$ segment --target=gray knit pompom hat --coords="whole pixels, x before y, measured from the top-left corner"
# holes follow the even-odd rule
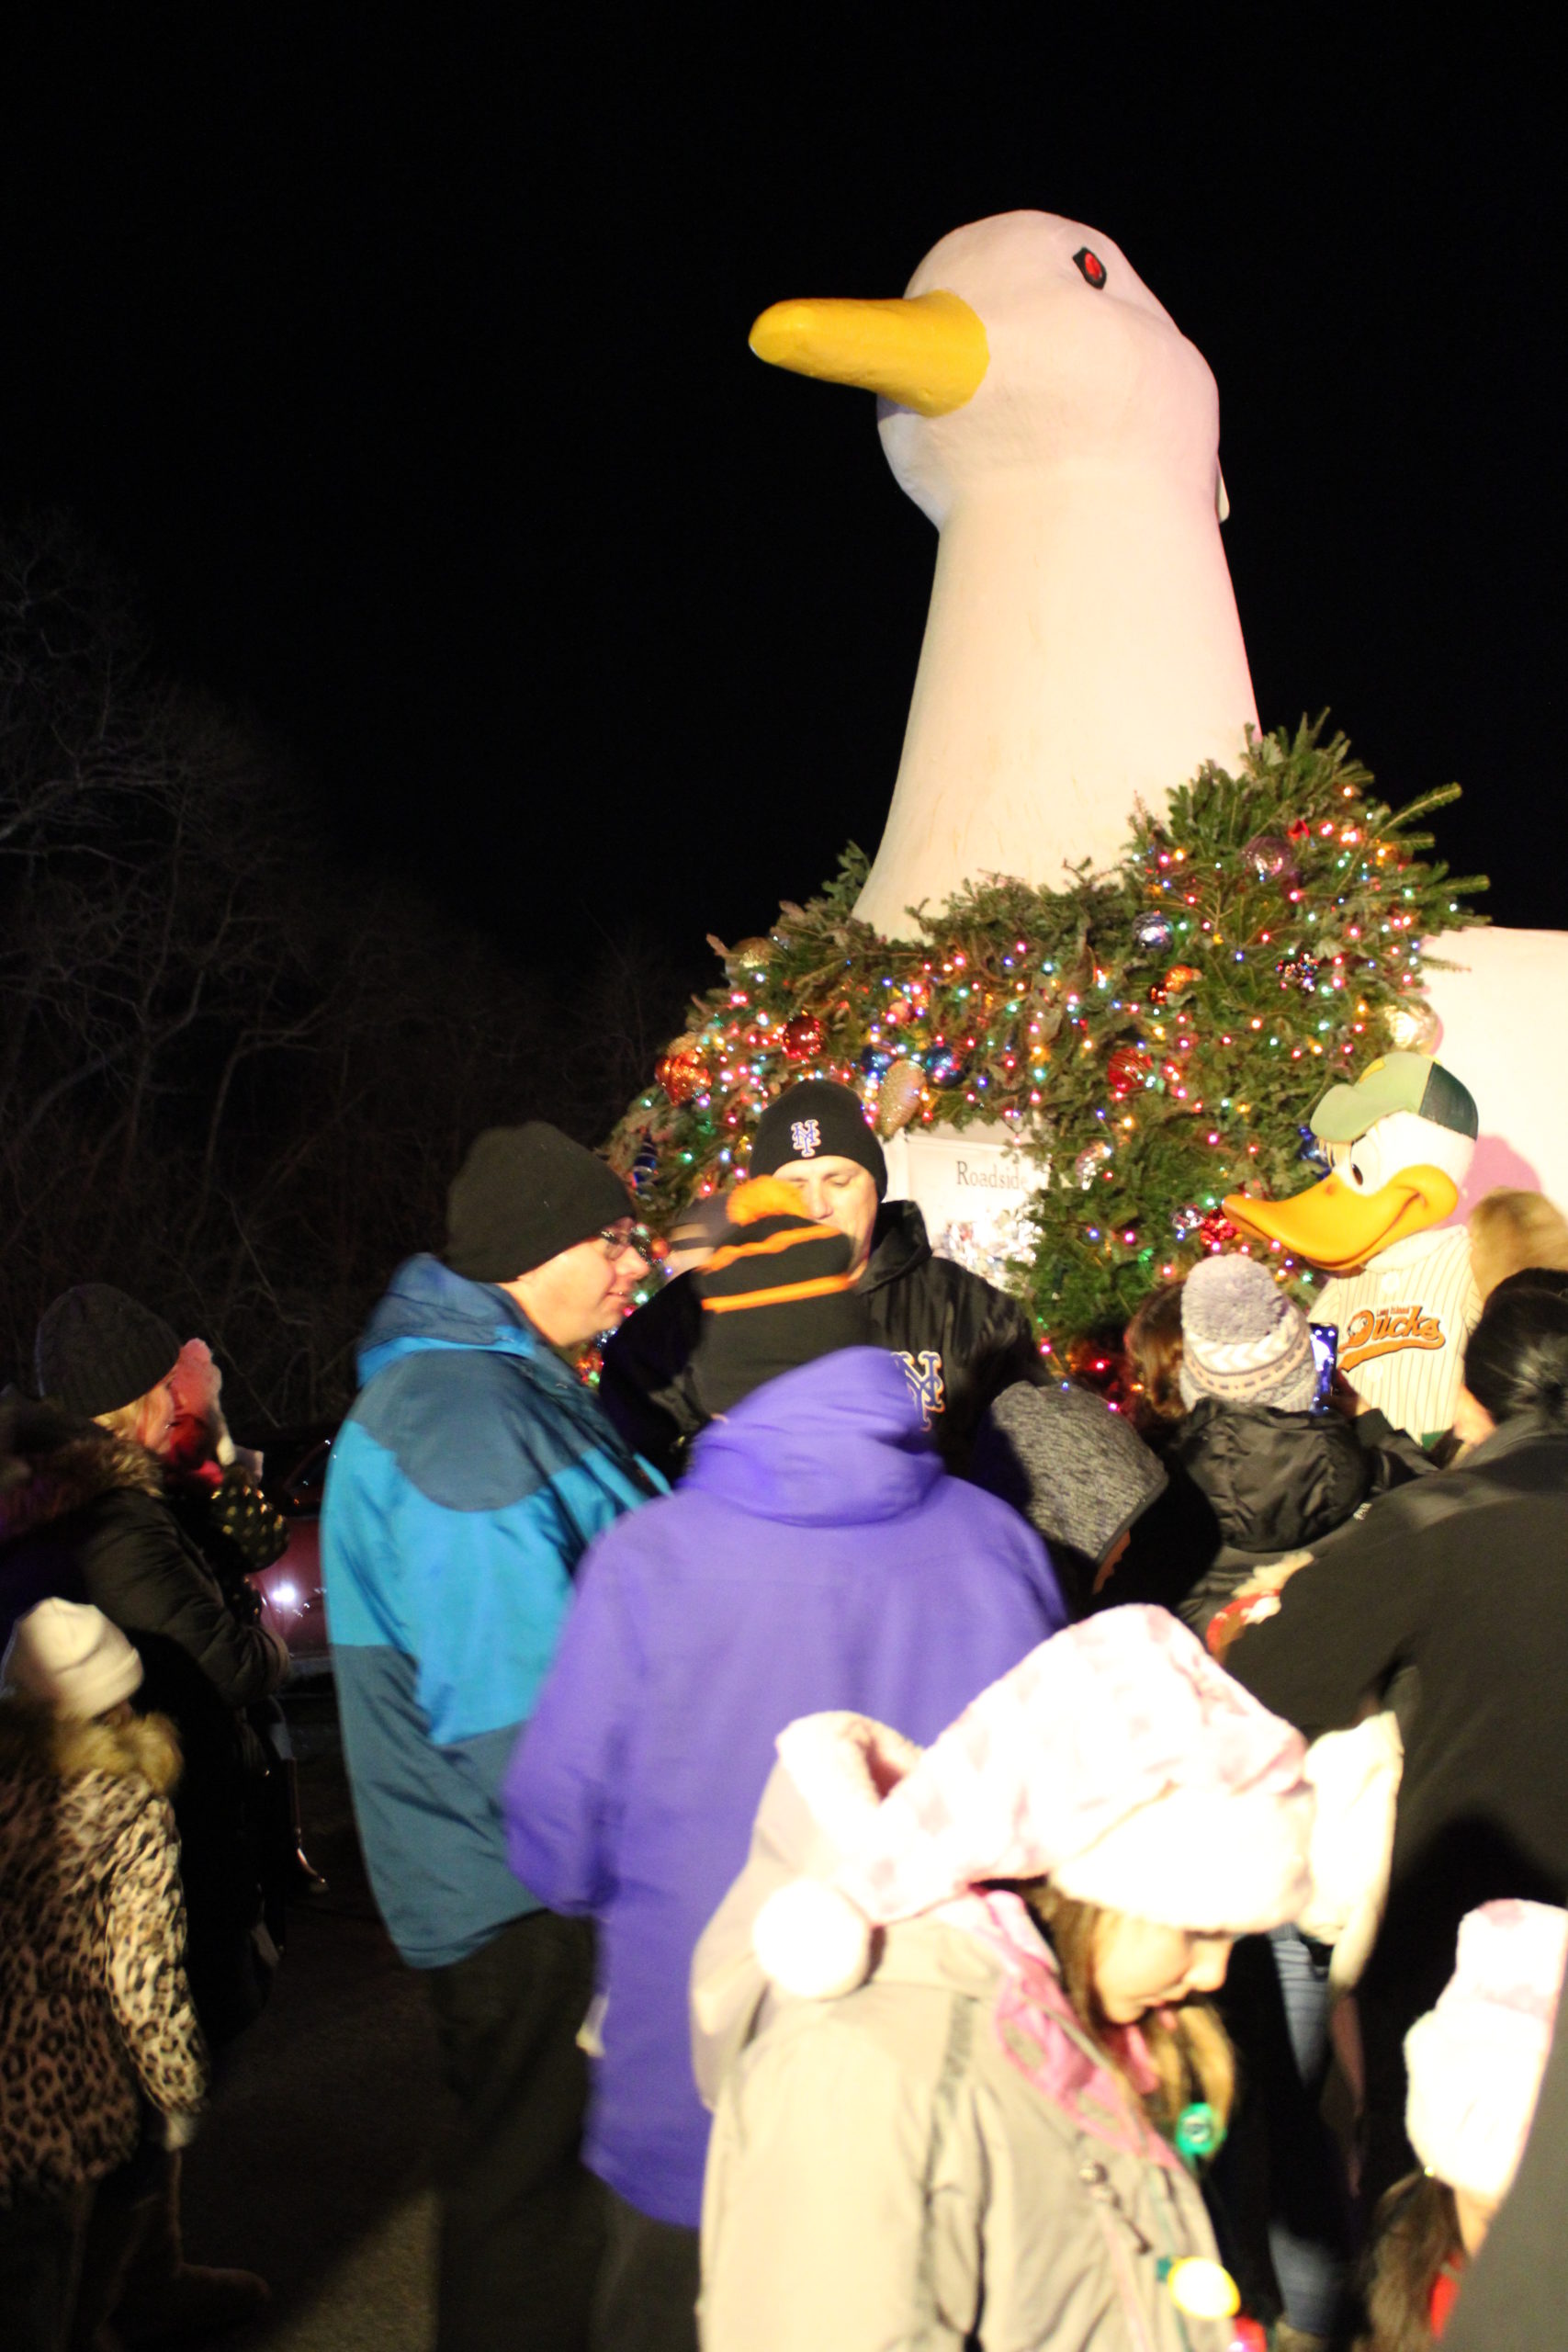
[[[1307,1318],[1279,1287],[1265,1265],[1245,1254],[1211,1257],[1193,1269],[1182,1288],[1183,1357],[1179,1377],[1181,1396],[1190,1408],[1207,1396],[1230,1405],[1303,1412],[1311,1407],[1315,1392],[1316,1372]]]

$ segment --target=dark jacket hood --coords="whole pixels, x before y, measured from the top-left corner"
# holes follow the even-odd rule
[[[1187,1474],[1212,1508],[1224,1543],[1243,1552],[1273,1554],[1314,1543],[1347,1521],[1373,1489],[1377,1469],[1347,1420],[1337,1413],[1291,1413],[1266,1408],[1237,1408],[1206,1397],[1178,1425],[1163,1453],[1168,1464]]]
[[[1064,1384],[1039,1387],[1021,1382],[1002,1392],[980,1424],[968,1473],[972,1482],[999,1496],[1030,1521],[1052,1547],[1067,1546],[1091,1563],[1098,1563],[1168,1485],[1165,1465],[1131,1426],[1096,1394]]]
[[[696,1441],[684,1485],[755,1516],[802,1526],[839,1527],[891,1520],[916,1510],[945,1474],[901,1367],[883,1350],[867,1347],[839,1351],[781,1376],[750,1395],[728,1415],[707,1425]]]
[[[161,1496],[162,1477],[159,1464],[142,1446],[67,1415],[52,1404],[35,1402],[14,1393],[0,1401],[0,1542],[8,1543],[65,1517],[109,1493],[126,1490]]]
[[[869,1259],[857,1287],[863,1294],[907,1277],[911,1272],[933,1257],[921,1210],[911,1201],[884,1202],[877,1214]]]
[[[433,1255],[420,1254],[400,1264],[368,1320],[358,1348],[358,1374],[362,1387],[376,1374],[402,1356],[420,1350],[449,1348],[493,1350],[536,1359],[552,1353],[510,1295],[495,1285],[475,1282],[456,1273]]]

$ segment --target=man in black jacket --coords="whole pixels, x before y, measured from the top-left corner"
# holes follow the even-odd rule
[[[1453,1967],[1459,1921],[1482,1902],[1512,1895],[1559,1905],[1568,1902],[1568,1746],[1562,1699],[1568,1683],[1568,1625],[1562,1562],[1568,1552],[1568,1419],[1560,1396],[1506,1419],[1458,1468],[1379,1498],[1364,1520],[1338,1531],[1284,1584],[1274,1613],[1245,1627],[1224,1652],[1226,1667],[1265,1704],[1312,1738],[1355,1723],[1369,1691],[1382,1700],[1402,1668],[1417,1670],[1408,1701],[1392,1700],[1407,1720],[1386,1917],[1358,1993],[1369,2077],[1366,2194],[1380,2194],[1412,2161],[1404,2132],[1404,2033],[1436,2000]],[[1568,1374],[1568,1311],[1563,1311],[1560,1351]]]
[[[887,1174],[883,1150],[852,1090],[830,1080],[813,1080],[789,1090],[772,1103],[759,1123],[750,1164],[751,1175],[773,1174],[799,1193],[805,1216],[837,1226],[852,1241],[851,1267],[869,1309],[873,1339],[897,1357],[949,1469],[964,1471],[977,1422],[994,1398],[1016,1381],[1042,1381],[1041,1359],[1024,1306],[973,1272],[933,1255],[919,1210],[912,1202],[886,1203]],[[626,1442],[671,1476],[678,1471],[685,1445],[709,1417],[702,1405],[692,1364],[702,1313],[689,1277],[682,1274],[628,1320],[605,1351],[600,1398]]]

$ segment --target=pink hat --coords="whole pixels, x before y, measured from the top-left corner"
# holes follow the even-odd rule
[[[1411,2143],[1427,2169],[1450,2186],[1491,2200],[1500,2199],[1510,2186],[1529,2129],[1550,2049],[1568,1947],[1568,1910],[1521,1900],[1499,1900],[1469,1912],[1459,1929],[1456,1971],[1433,2008],[1413,2026],[1404,2043],[1409,2076],[1406,2123]]]
[[[1292,1918],[1308,1895],[1307,1855],[1314,1803],[1303,1775],[1304,1742],[1212,1661],[1189,1630],[1156,1607],[1131,1606],[1107,1611],[1051,1638],[981,1694],[877,1804],[831,1876],[802,1898],[782,1889],[757,1919],[757,1951],[775,1980],[802,1994],[810,1990],[792,1960],[782,1976],[768,1954],[829,1935],[827,1894],[836,1897],[834,1991],[856,1981],[847,1931],[852,1910],[868,1949],[868,1929],[927,1913],[985,1880],[1049,1878],[1066,1895],[1181,1928],[1235,1934],[1269,1928]],[[798,1928],[781,1939],[767,1911],[792,1898],[800,1904]],[[807,1724],[792,1725],[778,1743],[785,1766]]]

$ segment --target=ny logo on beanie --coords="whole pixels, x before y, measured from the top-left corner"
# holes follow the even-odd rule
[[[795,1156],[799,1159],[809,1159],[821,1147],[820,1123],[815,1118],[795,1120],[790,1128],[790,1136]]]

